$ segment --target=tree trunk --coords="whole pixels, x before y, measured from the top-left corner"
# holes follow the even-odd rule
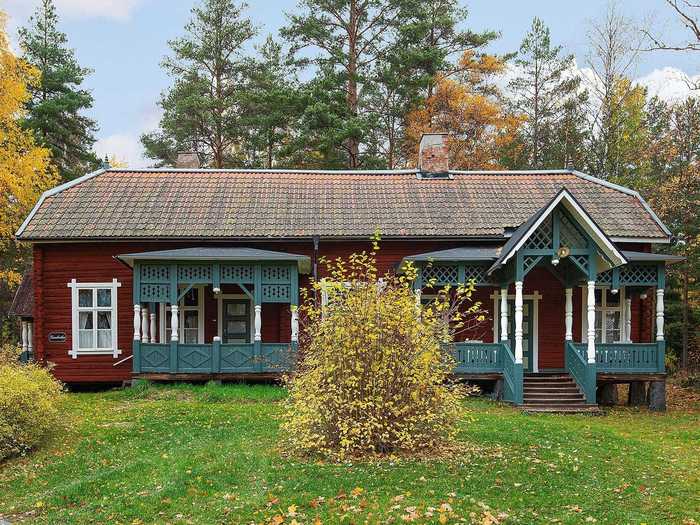
[[[617,385],[613,383],[603,383],[600,387],[598,391],[598,396],[597,403],[604,406],[615,406],[618,402],[618,392]]]
[[[629,388],[628,404],[631,406],[640,406],[646,404],[646,386],[645,382],[641,381],[631,381]]]
[[[349,114],[352,118],[356,118],[358,113],[357,61],[358,17],[356,0],[351,0],[350,5],[350,18],[348,27],[349,31],[348,38],[348,79],[346,100]],[[359,141],[354,137],[348,138],[348,167],[352,169],[356,168],[359,163]]]

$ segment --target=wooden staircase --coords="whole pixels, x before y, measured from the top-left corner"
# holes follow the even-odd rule
[[[525,373],[524,378],[523,404],[521,408],[526,412],[531,413],[595,413],[599,411],[597,405],[586,404],[584,395],[572,377],[567,373]]]

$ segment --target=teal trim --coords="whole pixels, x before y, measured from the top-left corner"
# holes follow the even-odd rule
[[[616,267],[612,269],[611,287],[613,290],[619,290],[620,288],[620,272],[619,267]]]
[[[515,358],[508,344],[500,343],[499,361],[503,367],[504,387],[504,400],[508,401],[516,405],[523,404],[523,368],[521,364],[515,362]]]
[[[221,370],[221,343],[218,339],[214,339],[212,346],[212,373],[219,373]]]
[[[133,373],[137,374],[141,372],[141,342],[135,340],[133,341],[132,352],[133,356],[132,359],[133,363],[132,364],[132,369]]]
[[[177,305],[178,299],[178,267],[177,263],[172,263],[170,266],[170,293],[171,305]],[[177,373],[178,355],[178,341],[173,341],[171,338],[170,345],[170,354],[169,359],[170,369],[170,373]],[[166,338],[170,338],[172,336],[166,333]]]
[[[141,265],[137,263],[134,268],[133,275],[133,282],[132,286],[133,290],[133,304],[136,305],[140,304],[141,298],[140,299],[141,285]]]
[[[290,275],[291,297],[291,305],[298,306],[299,302],[299,298],[298,269],[297,265],[295,265],[290,267]]]
[[[595,248],[591,248],[588,258],[588,277],[589,281],[595,281],[597,274],[597,266],[596,253]]]
[[[565,365],[566,369],[574,379],[584,395],[588,404],[596,404],[596,363],[587,363],[586,349],[585,345],[576,345],[570,341],[565,341]]]
[[[187,288],[182,289],[184,290],[178,294],[176,302],[179,303],[186,294],[193,288],[194,284],[188,284]]]
[[[216,288],[221,289],[221,265],[218,263],[214,263],[212,266],[212,288]]]
[[[596,371],[600,373],[663,373],[665,369],[664,361],[665,347],[665,342],[660,341],[651,343],[596,343]],[[585,355],[586,349],[586,344],[580,343],[573,343],[573,345],[581,355]]]
[[[255,300],[255,298],[253,294],[248,287],[248,286],[242,283],[241,282],[238,286],[242,289],[245,294],[253,301]]]
[[[552,243],[553,253],[556,254],[560,246],[560,234],[561,218],[559,210],[555,209],[553,212],[552,233]]]
[[[516,253],[515,276],[516,276],[515,281],[523,281],[524,279],[523,256],[522,252],[518,252]]]
[[[665,373],[665,355],[666,341],[657,341],[657,371],[661,373]]]
[[[665,264],[661,263],[657,265],[657,287],[660,289],[664,289],[666,285],[665,272]]]
[[[451,345],[451,351],[456,362],[455,373],[459,373],[502,372],[502,367],[499,362],[499,350],[502,343],[468,343],[458,342]]]

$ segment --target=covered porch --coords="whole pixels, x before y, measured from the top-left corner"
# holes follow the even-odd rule
[[[205,247],[136,253],[119,255],[118,259],[133,268],[133,339],[132,356],[134,376],[158,379],[243,377],[250,376],[276,376],[292,368],[297,349],[298,331],[299,275],[309,272],[310,262],[307,256],[249,248],[223,248]]]
[[[526,403],[524,377],[543,373],[571,375],[587,404],[596,405],[596,386],[602,381],[659,381],[665,378],[664,304],[665,264],[681,259],[673,256],[619,250],[565,188],[547,205],[512,233],[505,245],[457,248],[408,257],[420,270],[414,289],[419,296],[444,285],[455,285],[472,280],[476,287],[475,297],[489,306],[494,328],[477,335],[471,333],[453,345],[457,365],[455,373],[471,379],[490,378],[497,374],[503,380],[503,398],[515,404]],[[646,316],[639,310],[653,309],[654,327]]]

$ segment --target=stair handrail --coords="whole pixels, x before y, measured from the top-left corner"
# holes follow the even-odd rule
[[[565,343],[565,367],[582,391],[587,403],[592,404],[596,404],[596,367],[595,363],[588,363],[587,360],[572,341],[568,340]]]
[[[514,355],[509,346],[508,342],[502,341],[499,348],[499,360],[503,370],[504,384],[504,400],[511,402],[514,404],[519,405],[523,403],[523,368],[522,363],[517,363]]]

